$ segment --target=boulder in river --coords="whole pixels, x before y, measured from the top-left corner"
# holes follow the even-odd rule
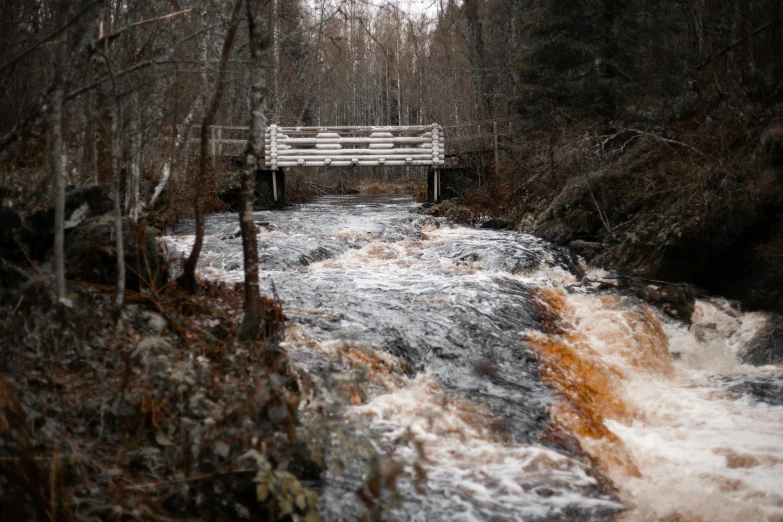
[[[670,316],[689,324],[695,309],[695,302],[698,291],[691,285],[678,283],[676,284],[649,280],[633,277],[621,277],[616,277],[616,282],[613,286],[654,306]],[[607,288],[612,286],[604,284],[603,288]]]
[[[490,219],[484,222],[480,226],[480,228],[484,229],[503,230],[507,228],[510,223],[508,220],[494,218],[496,219]]]
[[[71,190],[66,194],[65,217],[65,261],[66,277],[108,285],[113,285],[116,281],[115,234],[114,230],[113,201],[99,185],[92,185]],[[54,207],[49,207],[26,216],[21,215],[11,208],[0,208],[0,281],[5,289],[19,288],[29,279],[27,275],[36,263],[43,263],[50,260],[54,242]],[[127,218],[123,218],[123,236],[125,248],[126,276],[126,289],[135,290],[168,281],[168,274],[165,259],[154,237],[154,229],[133,226]]]
[[[755,336],[751,342],[740,352],[740,358],[744,363],[759,366],[778,364],[783,363],[783,316],[774,313],[768,315],[767,323],[759,334]]]
[[[590,261],[603,250],[604,246],[603,243],[597,242],[593,242],[582,240],[574,240],[569,243],[568,246],[574,253],[583,257],[586,261]]]

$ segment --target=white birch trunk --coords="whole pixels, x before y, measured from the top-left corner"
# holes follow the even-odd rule
[[[195,115],[201,95],[199,95],[194,101],[189,112],[182,125],[178,128],[172,149],[161,171],[161,176],[152,196],[146,206],[149,208],[153,206],[167,185],[170,178],[171,172],[188,139],[189,132],[194,120]]]
[[[264,131],[267,121],[267,88],[266,77],[268,61],[269,35],[270,28],[263,25],[263,0],[247,0],[247,9],[251,56],[251,120],[247,144],[245,148],[245,163],[242,176],[242,184],[239,216],[243,245],[243,255],[245,275],[245,304],[243,321],[237,333],[237,343],[255,341],[262,322],[257,241],[252,212],[257,164],[262,155],[264,139]]]
[[[139,119],[141,106],[140,101],[140,94],[138,90],[131,97],[131,106],[129,110],[130,116],[130,146],[128,162],[129,177],[126,187],[126,212],[130,219],[137,221],[139,214],[140,159],[141,149],[141,140]]]

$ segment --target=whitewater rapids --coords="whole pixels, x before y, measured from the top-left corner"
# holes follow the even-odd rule
[[[783,520],[783,370],[778,366],[754,367],[738,363],[740,353],[772,318],[762,313],[742,313],[734,303],[719,299],[699,300],[690,327],[667,318],[633,298],[599,290],[582,278],[585,267],[566,251],[527,235],[454,226],[443,220],[409,214],[410,200],[404,197],[334,197],[279,212],[256,212],[262,281],[270,293],[274,284],[289,320],[282,346],[304,379],[327,383],[335,372],[361,372],[369,385],[350,391],[344,415],[379,454],[391,455],[409,471],[397,486],[402,499],[390,508],[397,520],[645,520],[690,521]],[[242,281],[241,241],[235,214],[209,216],[200,276],[231,282]],[[360,456],[341,473],[327,473],[322,493],[325,520],[358,520],[363,513],[354,493],[365,479]],[[192,224],[185,224],[165,238],[172,256],[186,254],[193,242]],[[605,274],[593,271],[588,280],[600,280]]]

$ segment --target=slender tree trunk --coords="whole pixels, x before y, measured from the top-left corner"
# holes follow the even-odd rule
[[[204,232],[203,191],[207,183],[209,136],[209,129],[214,121],[221,99],[225,90],[225,75],[231,50],[235,39],[240,18],[239,14],[242,0],[236,0],[232,9],[232,18],[223,45],[218,72],[215,82],[215,90],[203,117],[201,129],[200,156],[200,168],[195,192],[194,201],[196,228],[196,236],[191,253],[184,265],[183,278],[187,289],[194,294],[198,292],[198,282],[195,272],[203,244]]]
[[[63,84],[59,82],[52,93],[51,132],[51,144],[52,162],[55,178],[55,198],[54,249],[55,281],[56,293],[59,300],[66,296],[66,291],[64,269],[64,230],[65,208],[65,168],[63,154],[63,138],[62,129],[63,107]]]
[[[188,135],[198,108],[201,95],[200,93],[194,100],[189,112],[185,119],[177,131],[173,146],[161,172],[161,176],[150,200],[146,207],[151,208],[155,203],[167,185],[170,178],[171,172],[175,166],[180,155],[188,139]]]
[[[259,285],[259,273],[257,240],[252,211],[255,183],[255,173],[258,161],[262,154],[265,127],[267,114],[266,99],[267,92],[266,75],[268,63],[269,28],[263,26],[264,0],[246,0],[249,27],[251,60],[251,119],[248,140],[245,149],[245,164],[242,176],[242,186],[239,217],[242,237],[245,275],[245,303],[244,318],[237,335],[237,342],[242,343],[255,340],[259,332],[262,319],[261,300]]]
[[[141,136],[140,115],[141,107],[139,90],[130,95],[131,105],[129,109],[130,125],[129,130],[130,136],[129,143],[128,162],[129,178],[126,185],[126,210],[128,217],[135,221],[138,221],[139,211],[140,159],[141,149]]]
[[[273,54],[273,65],[272,69],[273,75],[273,95],[272,122],[279,125],[282,108],[280,93],[280,67],[279,31],[279,19],[278,21],[279,0],[270,0],[272,4],[271,8],[272,10],[270,20],[272,36]]]
[[[483,30],[481,19],[478,10],[477,0],[465,0],[463,5],[467,37],[469,56],[471,64],[471,74],[473,82],[477,107],[477,119],[481,120],[492,117],[492,111],[487,84],[487,77],[485,69],[487,65],[484,47]]]
[[[119,314],[122,307],[125,289],[125,279],[126,273],[125,264],[123,220],[120,198],[120,188],[121,174],[120,170],[121,156],[120,120],[121,116],[120,99],[116,92],[113,97],[111,120],[111,165],[114,206],[114,220],[115,252],[117,260],[117,276],[114,309],[115,319],[119,319]]]

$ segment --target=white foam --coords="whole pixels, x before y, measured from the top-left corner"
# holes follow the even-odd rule
[[[607,420],[606,426],[621,439],[641,474],[641,478],[630,478],[615,472],[612,476],[638,506],[629,518],[664,517],[678,514],[688,520],[728,521],[743,520],[783,520],[783,407],[754,402],[748,396],[736,397],[720,385],[719,377],[745,375],[761,376],[781,372],[780,368],[762,370],[737,363],[734,356],[766,322],[764,314],[743,314],[728,301],[698,301],[692,329],[672,322],[664,324],[669,350],[682,356],[674,360],[670,376],[638,365],[639,352],[648,348],[629,323],[627,314],[641,308],[630,300],[609,306],[598,296],[572,296],[567,299],[573,310],[573,317],[568,318],[573,328],[584,335],[587,343],[601,359],[621,376],[622,398],[639,414],[631,421]]]
[[[542,446],[504,443],[491,429],[488,420],[492,417],[484,408],[463,398],[446,396],[430,375],[423,373],[390,392],[372,399],[369,403],[354,408],[354,412],[370,420],[388,442],[405,441],[396,451],[410,466],[419,459],[418,446],[422,447],[425,458],[424,467],[428,475],[427,488],[439,492],[444,512],[460,512],[454,519],[471,520],[486,520],[489,514],[495,513],[505,520],[519,520],[562,515],[568,506],[576,504],[582,507],[608,508],[619,509],[620,505],[606,498],[590,498],[584,489],[598,485],[583,462]],[[456,499],[466,493],[472,500],[455,507],[450,499]],[[549,490],[542,496],[541,489]]]

